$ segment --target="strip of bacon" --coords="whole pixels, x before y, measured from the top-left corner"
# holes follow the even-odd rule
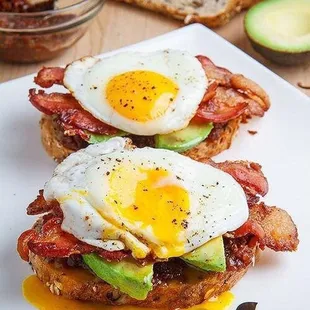
[[[62,218],[54,217],[44,223],[39,233],[34,228],[25,232],[18,238],[18,251],[22,259],[27,261],[29,258],[29,251],[33,252],[33,253],[44,257],[59,258],[69,257],[70,255],[77,254],[81,254],[96,253],[107,260],[112,261],[119,261],[131,254],[127,251],[118,251],[110,252],[87,244],[79,240],[72,235],[63,231],[61,228]]]
[[[59,203],[56,201],[47,202],[43,196],[43,190],[41,189],[38,194],[36,199],[31,203],[29,205],[27,208],[27,214],[30,215],[36,215],[44,213],[46,213],[52,210],[57,206],[59,206]]]
[[[118,130],[104,123],[97,119],[93,116],[87,111],[82,108],[74,97],[70,94],[55,93],[47,94],[42,90],[37,93],[33,88],[29,92],[29,99],[32,104],[40,111],[48,115],[52,115],[55,114],[59,115],[61,121],[66,124],[80,129],[87,130],[94,133],[111,135],[116,134]]]
[[[194,118],[194,120],[199,121],[206,121],[216,123],[222,123],[238,117],[244,113],[248,106],[247,100],[243,95],[232,89],[227,88],[220,86],[214,91],[214,86],[212,86],[212,90],[204,95],[204,100],[207,98],[207,100],[201,102]],[[210,84],[214,85],[215,83]]]
[[[233,162],[227,161],[221,163],[217,163],[216,166],[227,173],[229,173],[245,190],[254,195],[258,194],[262,196],[266,195],[268,191],[268,184],[267,180],[263,174],[261,170],[261,166],[259,164],[246,161],[235,161]]]
[[[63,82],[65,70],[64,68],[56,67],[43,67],[38,73],[36,77],[34,78],[34,82],[38,85],[43,88],[49,88],[56,84],[61,85],[63,85]]]
[[[242,237],[248,234],[252,234],[258,237],[259,240],[263,240],[265,236],[265,232],[261,225],[257,223],[257,222],[250,219],[249,218],[243,225],[233,232],[233,236],[236,238]]]
[[[257,245],[257,238],[250,236],[246,236],[238,238],[223,238],[224,242],[225,252],[226,258],[227,270],[231,271],[232,270],[238,270],[253,263],[253,257],[255,257],[255,253]]]
[[[78,135],[79,136],[86,141],[88,141],[89,137],[89,133],[88,135],[84,130],[77,128],[74,127],[74,126],[61,122],[61,120],[59,120],[59,122],[64,131],[64,135],[69,136],[74,136]]]
[[[200,62],[207,76],[209,80],[215,80],[219,85],[224,86],[229,86],[229,83],[230,77],[232,73],[228,70],[224,68],[220,67],[217,67],[208,57],[201,55],[196,56],[196,57]]]
[[[22,233],[18,239],[17,246],[17,250],[21,258],[26,261],[29,261],[29,251],[28,242],[34,238],[37,234],[35,230],[31,229]]]
[[[210,165],[223,171],[229,174],[240,184],[247,195],[251,200],[255,201],[255,196],[258,194],[262,196],[266,195],[268,191],[268,184],[267,180],[264,175],[259,164],[247,161],[227,161],[219,163],[215,163],[214,161],[209,158],[205,158],[200,160],[200,161]]]
[[[224,68],[218,67],[206,56],[198,55],[197,58],[201,63],[204,69],[208,79],[216,81],[219,85],[236,91],[240,94],[245,95],[247,100],[248,106],[246,110],[245,109],[245,113],[249,118],[253,115],[262,117],[264,114],[264,112],[268,110],[270,106],[270,101],[269,97],[263,89],[257,84],[253,81],[247,78],[240,74],[233,74],[228,70]]]
[[[210,100],[216,95],[216,91],[218,87],[218,83],[216,82],[212,82],[208,87],[206,91],[202,100],[202,103],[208,102]]]
[[[263,240],[264,244],[269,248],[275,251],[295,251],[299,243],[297,229],[290,215],[284,210],[279,208],[266,206],[263,202],[254,206],[250,210],[250,219],[254,222],[258,223],[263,229],[265,233],[265,236]]]
[[[268,207],[263,203],[254,205],[250,209],[250,215],[248,221],[235,231],[230,234],[234,238],[239,238],[250,234],[256,236],[261,247],[265,246],[275,251],[295,251],[299,243],[297,229],[292,219],[286,211],[275,207]]]

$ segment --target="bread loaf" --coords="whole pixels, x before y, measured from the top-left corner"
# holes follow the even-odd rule
[[[258,0],[114,0],[132,4],[173,17],[177,19],[183,20],[185,24],[197,22],[204,24],[210,27],[217,27],[225,24],[230,21],[232,17],[243,9],[245,9],[260,1]]]

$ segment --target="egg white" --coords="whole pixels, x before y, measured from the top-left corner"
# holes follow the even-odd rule
[[[103,192],[109,191],[105,176],[112,169],[131,164],[148,169],[159,167],[171,172],[170,177],[162,181],[167,184],[177,185],[183,188],[188,192],[190,199],[190,213],[187,218],[188,226],[181,237],[184,241],[185,253],[192,251],[212,239],[238,228],[247,220],[249,212],[245,193],[239,184],[228,174],[209,165],[203,164],[171,151],[147,148],[130,150],[126,149],[126,139],[120,138],[113,138],[107,142],[89,146],[71,155],[56,168],[50,181],[45,184],[44,195],[47,200],[57,199],[64,213],[62,229],[72,234],[77,238],[89,244],[111,251],[126,249],[137,250],[144,256],[152,252],[152,244],[157,244],[165,253],[165,249],[154,234],[151,227],[144,229],[139,222],[131,222],[114,213],[113,208],[105,203]],[[98,210],[112,217],[117,223],[123,223],[121,228],[110,223],[99,214]],[[113,240],[102,240],[103,232],[107,229],[114,231]]]
[[[129,52],[120,53],[100,60],[92,57],[86,57],[76,61],[69,65],[66,69],[64,79],[64,84],[85,109],[98,119],[114,127],[133,134],[145,136],[159,134],[165,134],[185,128],[194,116],[206,90],[208,84],[206,75],[199,61],[193,56],[186,52],[175,50],[166,50],[149,53]],[[161,116],[157,118],[143,122],[136,121],[125,117],[116,112],[107,101],[106,96],[106,87],[109,81],[114,77],[123,73],[138,70],[144,70],[156,72],[168,78],[178,85],[179,91],[172,104],[170,104],[166,112]]]

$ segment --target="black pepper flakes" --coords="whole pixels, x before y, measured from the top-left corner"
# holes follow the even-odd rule
[[[189,224],[187,220],[183,220],[181,223],[181,226],[185,229],[189,228],[188,227],[188,223]]]

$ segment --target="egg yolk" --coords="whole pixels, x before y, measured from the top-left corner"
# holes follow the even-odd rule
[[[170,79],[156,72],[139,70],[137,71],[132,71],[121,74],[114,77],[108,82],[105,92],[106,100],[113,109],[122,116],[128,119],[140,122],[146,122],[160,117],[165,114],[165,113],[176,97],[179,89],[176,83]]]
[[[140,229],[151,230],[152,235],[157,239],[156,242],[148,240],[148,246],[153,250],[157,257],[162,258],[176,257],[185,253],[185,241],[184,232],[188,225],[187,218],[189,214],[190,204],[188,192],[176,182],[176,178],[171,175],[168,171],[159,168],[153,169],[144,169],[140,167],[121,167],[110,174],[109,181],[109,191],[106,196],[106,201],[121,218],[126,220],[133,224],[137,224],[141,225]],[[134,228],[132,232],[134,235]]]

